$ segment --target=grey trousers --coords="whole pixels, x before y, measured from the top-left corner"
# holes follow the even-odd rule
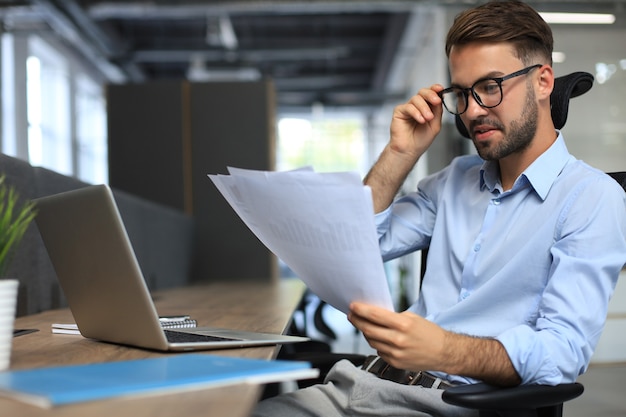
[[[267,399],[259,403],[251,415],[255,417],[277,417],[318,416],[322,417],[347,416],[373,416],[396,417],[405,416],[422,417],[476,417],[478,412],[464,409],[444,403],[441,397],[443,391],[439,389],[424,388],[419,386],[408,386],[381,379],[356,367],[348,361],[344,360],[337,363],[330,371],[324,384],[316,385]]]

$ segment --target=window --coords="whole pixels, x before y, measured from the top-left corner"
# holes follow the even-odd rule
[[[1,144],[3,153],[29,161],[32,165],[45,167],[65,175],[76,177],[88,183],[107,183],[108,177],[106,115],[106,105],[99,78],[94,76],[68,54],[61,46],[47,42],[36,36],[2,34],[2,137]]]
[[[71,134],[69,112],[69,72],[65,58],[34,36],[29,42],[30,50],[30,55],[27,60],[27,108],[28,130],[28,146],[29,160],[31,164],[45,167],[66,175],[73,175]]]
[[[277,170],[288,170],[310,165],[318,172],[341,171],[356,171],[363,174],[367,166],[365,123],[364,118],[356,114],[339,114],[335,116],[325,116],[324,118],[312,117],[308,115],[282,117],[278,124]]]
[[[106,104],[100,87],[88,77],[82,74],[76,78],[75,91],[76,103],[75,107],[76,127],[76,136],[77,176],[84,181],[95,184],[108,182],[108,167],[107,163],[108,157]]]

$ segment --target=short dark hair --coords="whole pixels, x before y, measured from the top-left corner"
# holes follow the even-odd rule
[[[519,1],[492,1],[465,11],[456,16],[453,24],[448,33],[446,41],[446,53],[448,57],[453,46],[460,46],[476,42],[497,43],[508,42],[514,45],[516,55],[524,64],[529,65],[535,64],[538,58],[545,63],[552,64],[553,39],[551,28],[531,6]]]

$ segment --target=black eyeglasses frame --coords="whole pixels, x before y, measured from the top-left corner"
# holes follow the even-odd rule
[[[449,87],[439,92],[438,95],[441,99],[444,106],[448,112],[454,115],[461,115],[466,111],[469,106],[469,94],[471,93],[478,105],[484,108],[493,108],[498,106],[502,102],[503,98],[502,83],[507,80],[529,73],[531,70],[542,67],[544,64],[535,64],[502,77],[488,77],[477,80],[471,87],[467,88],[458,87],[458,86]],[[484,104],[478,93],[474,89],[476,85],[486,81],[492,81],[496,82],[500,90],[500,99],[497,104],[488,106]],[[464,110],[460,112],[453,112],[445,105],[444,94],[454,91],[460,91],[463,93],[465,104]]]

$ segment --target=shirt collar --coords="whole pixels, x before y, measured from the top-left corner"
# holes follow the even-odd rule
[[[557,177],[562,170],[573,157],[570,155],[561,132],[557,130],[558,134],[557,140],[526,169],[517,180],[513,188],[514,190],[521,183],[526,182],[530,184],[541,199],[545,200],[549,191]],[[480,190],[487,188],[490,192],[494,192],[498,188],[500,188],[499,167],[497,161],[485,161],[482,166],[480,173]]]

